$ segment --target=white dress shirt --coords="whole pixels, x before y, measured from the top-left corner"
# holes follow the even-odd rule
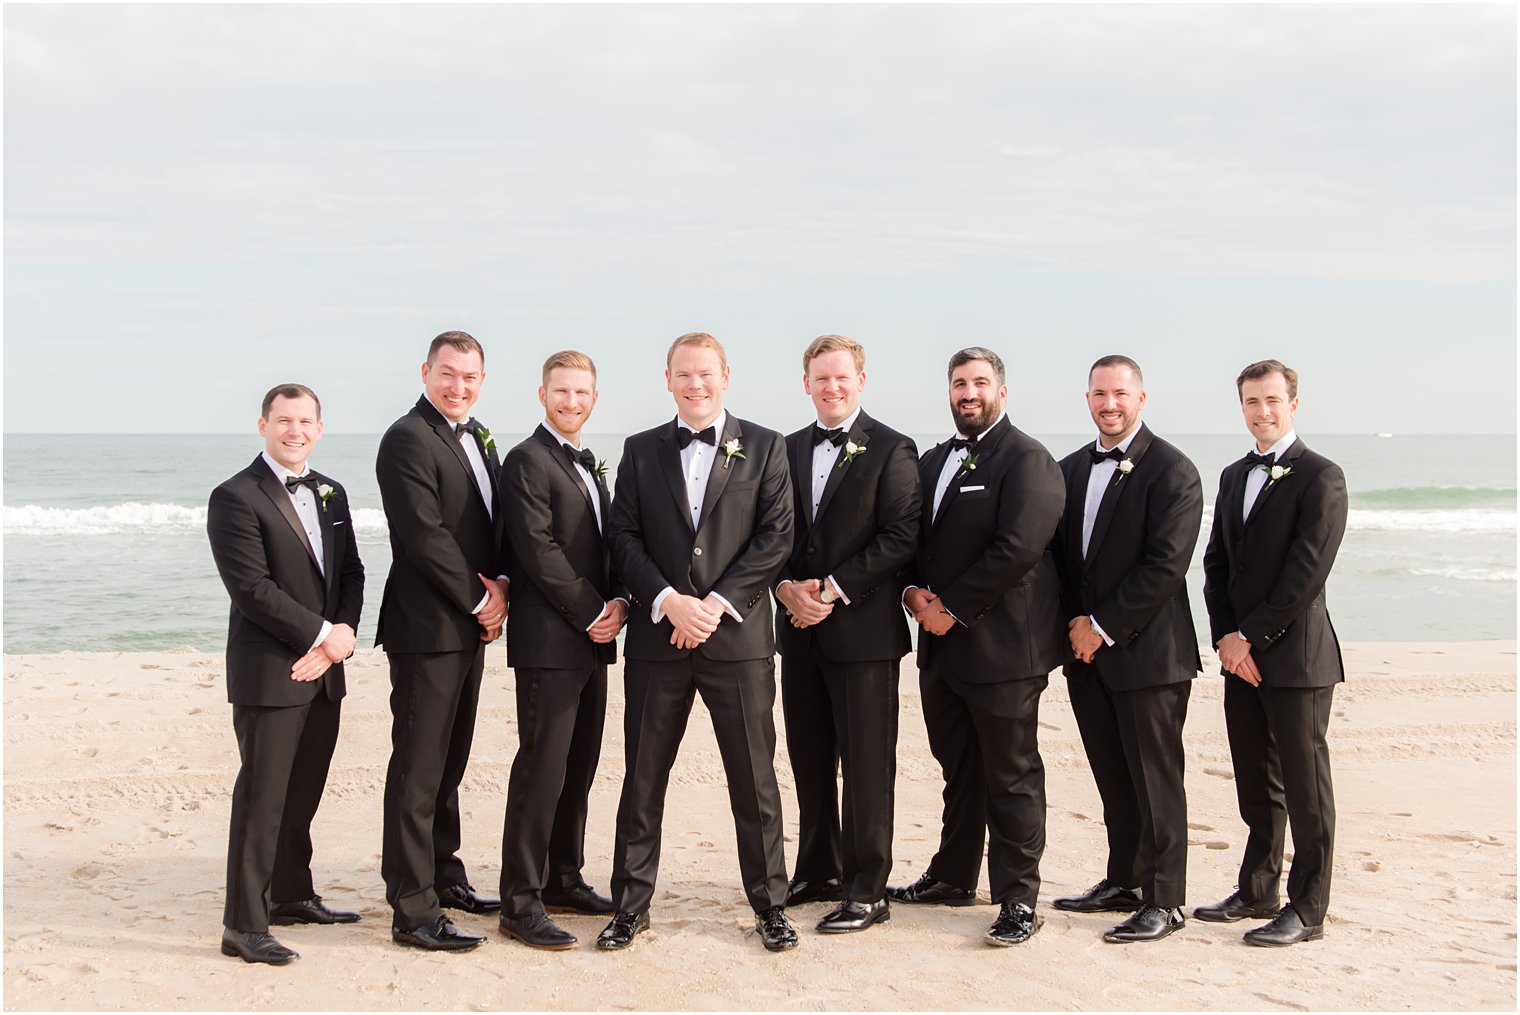
[[[702,441],[692,440],[680,454],[693,530],[698,529],[708,480],[717,457],[722,453],[721,445],[728,415],[724,409],[710,425],[714,431],[715,444],[711,446]],[[657,624],[665,617],[662,606],[665,599],[676,590],[668,586],[655,597],[651,607],[651,621]],[[741,624],[743,619],[728,601],[716,592],[709,593],[722,604],[726,613]],[[699,432],[677,416],[677,426],[693,433]]]
[[[308,538],[320,573],[325,577],[325,550],[321,536],[319,513],[319,507],[315,493],[311,487],[303,485],[292,491],[287,488],[287,495],[291,498],[297,515]],[[263,460],[282,484],[289,477],[305,476],[310,472],[309,465],[298,475],[271,457],[267,451],[261,452]],[[323,642],[331,632],[333,624],[325,619],[316,638],[308,650],[315,648]]]
[[[816,516],[832,470],[841,466],[840,457],[843,452],[843,444],[837,446],[826,440],[813,444],[811,472],[811,498],[810,519],[816,521]],[[834,577],[830,575],[824,579],[845,606],[851,605],[851,601]],[[837,426],[848,437],[861,411],[858,406],[856,410]],[[821,421],[815,421],[816,430],[823,431],[837,429],[826,425]],[[793,579],[787,579],[777,584],[778,591]]]
[[[1087,555],[1095,520],[1104,495],[1112,483],[1119,463],[1112,460],[1105,460],[1091,465],[1084,505],[1082,536],[1082,548],[1084,561]],[[1094,631],[1100,635],[1108,647],[1115,643],[1103,629],[1094,616],[1090,616],[1089,620]],[[1138,426],[1115,446],[1127,456],[1129,448],[1139,428]],[[1093,445],[1098,452],[1106,451],[1099,438]]]
[[[1244,492],[1242,521],[1249,516],[1254,504],[1269,479],[1269,475],[1265,465],[1257,465],[1248,472]],[[1268,449],[1268,453],[1274,454],[1274,462],[1280,462],[1282,454],[1290,448],[1296,439],[1296,433],[1291,429],[1286,435]],[[1253,446],[1250,450],[1255,453],[1257,448]]]

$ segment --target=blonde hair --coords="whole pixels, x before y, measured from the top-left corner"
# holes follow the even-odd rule
[[[806,374],[812,360],[820,355],[838,351],[847,351],[852,355],[857,372],[863,372],[865,365],[865,350],[857,341],[842,335],[828,334],[814,339],[803,352],[803,367]]]
[[[683,346],[689,346],[712,349],[717,355],[723,368],[727,370],[726,354],[723,346],[713,335],[703,332],[691,332],[678,337],[672,344],[667,353],[667,370],[669,368],[676,350]]]
[[[551,370],[555,368],[563,368],[589,371],[593,376],[593,388],[595,384],[597,372],[594,362],[589,355],[575,350],[563,350],[553,354],[545,360],[542,370],[542,385],[547,386]]]

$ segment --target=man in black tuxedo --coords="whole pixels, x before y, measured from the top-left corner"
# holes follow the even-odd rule
[[[675,420],[628,438],[619,467],[611,537],[614,567],[634,597],[625,648],[626,770],[618,814],[612,886],[617,912],[596,943],[603,949],[625,948],[647,927],[658,865],[664,800],[670,775],[696,691],[710,712],[728,783],[743,883],[764,946],[776,952],[796,946],[798,936],[783,912],[787,889],[780,796],[774,772],[774,650],[770,590],[792,541],[791,493],[784,442],[779,434],[733,416],[722,408],[730,373],[721,343],[704,332],[678,337],[667,354],[667,385],[679,410]]]
[[[439,911],[442,906],[479,914],[495,911],[501,903],[475,893],[457,854],[461,841],[458,788],[467,764],[472,739],[486,644],[500,635],[507,608],[502,508],[497,493],[498,452],[488,430],[469,415],[485,376],[483,349],[471,335],[453,330],[434,338],[421,371],[425,392],[412,409],[385,432],[378,448],[376,471],[394,555],[380,612],[377,642],[386,648],[391,675],[392,749],[385,786],[382,873],[394,915],[392,933],[397,944],[452,952],[477,946],[484,938],[461,931]]]
[[[286,964],[299,956],[269,935],[269,924],[345,924],[359,920],[358,913],[327,908],[313,888],[311,825],[323,791],[339,728],[340,702],[345,692],[343,661],[352,654],[362,604],[364,571],[358,554],[348,499],[341,484],[308,468],[307,459],[323,430],[318,396],[303,384],[282,384],[265,394],[258,427],[266,449],[245,469],[215,488],[209,500],[207,527],[213,557],[231,601],[226,659],[228,694],[242,763],[232,794],[222,952],[252,963]]]
[[[1024,942],[1039,928],[1035,913],[1045,826],[1044,773],[1037,742],[1039,696],[1065,653],[1058,578],[1049,546],[1066,498],[1061,473],[1044,446],[1012,426],[1002,411],[1007,395],[1003,362],[992,350],[976,347],[957,352],[949,361],[950,407],[959,436],[928,451],[918,463],[923,498],[917,559],[905,572],[903,603],[920,624],[918,660],[922,706],[932,752],[942,767],[946,783],[940,846],[926,873],[911,886],[887,889],[892,901],[915,904],[974,905],[986,831],[991,830],[988,863],[991,894],[1001,911],[984,939],[1000,947]]]
[[[1274,359],[1247,366],[1236,379],[1242,412],[1256,449],[1223,470],[1204,562],[1206,610],[1225,681],[1224,706],[1239,809],[1249,831],[1235,892],[1220,904],[1195,909],[1197,919],[1220,922],[1272,917],[1271,922],[1243,935],[1252,945],[1283,946],[1321,938],[1330,889],[1335,813],[1326,733],[1335,685],[1345,679],[1339,644],[1326,607],[1325,585],[1347,525],[1348,499],[1341,467],[1307,448],[1292,429],[1298,401],[1298,374]],[[1287,886],[1289,904],[1278,908],[1286,820],[1293,829],[1294,856]]]
[[[506,515],[512,600],[507,632],[508,664],[515,669],[519,749],[512,766],[504,824],[500,928],[503,933],[533,947],[557,951],[575,946],[577,939],[552,921],[546,909],[592,914],[612,914],[613,901],[596,893],[582,878],[588,798],[599,758],[607,696],[607,666],[616,659],[615,637],[628,615],[627,595],[611,573],[605,530],[611,519],[611,498],[594,454],[581,444],[581,432],[597,400],[595,364],[585,353],[564,350],[545,361],[538,397],[545,410],[545,422],[506,455],[502,468],[501,495],[513,507]]]
[[[914,441],[867,415],[858,402],[865,383],[863,347],[845,336],[826,335],[814,340],[803,354],[804,388],[814,404],[818,421],[786,437],[793,489],[794,541],[775,593],[785,610],[775,623],[782,660],[783,707],[800,814],[797,862],[786,906],[815,901],[841,901],[817,926],[826,934],[859,931],[891,918],[884,891],[891,868],[900,660],[911,648],[907,625],[897,597],[897,577],[915,554],[920,498]],[[835,768],[843,764],[843,826]]]
[[[1071,704],[1101,798],[1109,845],[1106,875],[1084,895],[1055,899],[1056,908],[1077,912],[1132,912],[1132,916],[1103,935],[1110,942],[1156,941],[1182,928],[1186,874],[1187,822],[1182,734],[1192,681],[1201,666],[1184,580],[1199,534],[1202,511],[1202,488],[1196,468],[1176,447],[1156,436],[1139,418],[1146,399],[1140,366],[1127,356],[1102,357],[1090,369],[1086,400],[1099,437],[1060,461],[1066,485],[1065,510],[1053,544],[1073,657],[1065,666]]]

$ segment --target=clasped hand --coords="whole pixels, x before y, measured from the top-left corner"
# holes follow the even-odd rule
[[[592,641],[605,644],[614,640],[626,621],[627,613],[627,605],[622,599],[614,599],[607,603],[602,613],[586,632]]]
[[[334,624],[325,639],[297,660],[292,666],[291,678],[296,681],[305,682],[315,681],[323,675],[330,666],[346,659],[353,653],[356,643],[356,633],[353,627],[346,624]]]
[[[919,624],[929,633],[939,636],[946,634],[955,624],[955,618],[939,604],[939,596],[926,588],[919,587],[909,590],[904,596],[903,601]]]
[[[1103,637],[1093,628],[1091,617],[1084,615],[1072,619],[1068,623],[1068,632],[1070,644],[1074,653],[1079,660],[1085,663],[1091,663],[1097,651],[1105,645]]]
[[[488,578],[477,572],[477,576],[486,587],[487,600],[475,616],[483,629],[479,639],[488,643],[500,637],[508,611],[509,586],[505,581]]]
[[[827,618],[833,612],[834,604],[824,604],[820,597],[822,586],[818,579],[788,581],[778,589],[776,595],[786,608],[791,622],[798,629],[812,626]]]
[[[1239,631],[1224,636],[1217,646],[1218,657],[1223,668],[1253,686],[1261,686],[1261,674],[1251,655],[1251,645]]]
[[[705,642],[717,628],[724,615],[724,605],[710,594],[705,600],[672,591],[662,603],[662,611],[672,624],[671,644],[681,649],[692,649]]]

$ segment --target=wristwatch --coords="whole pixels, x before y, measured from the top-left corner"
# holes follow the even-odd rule
[[[823,604],[830,605],[837,601],[839,597],[835,592],[826,579],[819,579],[820,590],[819,597]]]

